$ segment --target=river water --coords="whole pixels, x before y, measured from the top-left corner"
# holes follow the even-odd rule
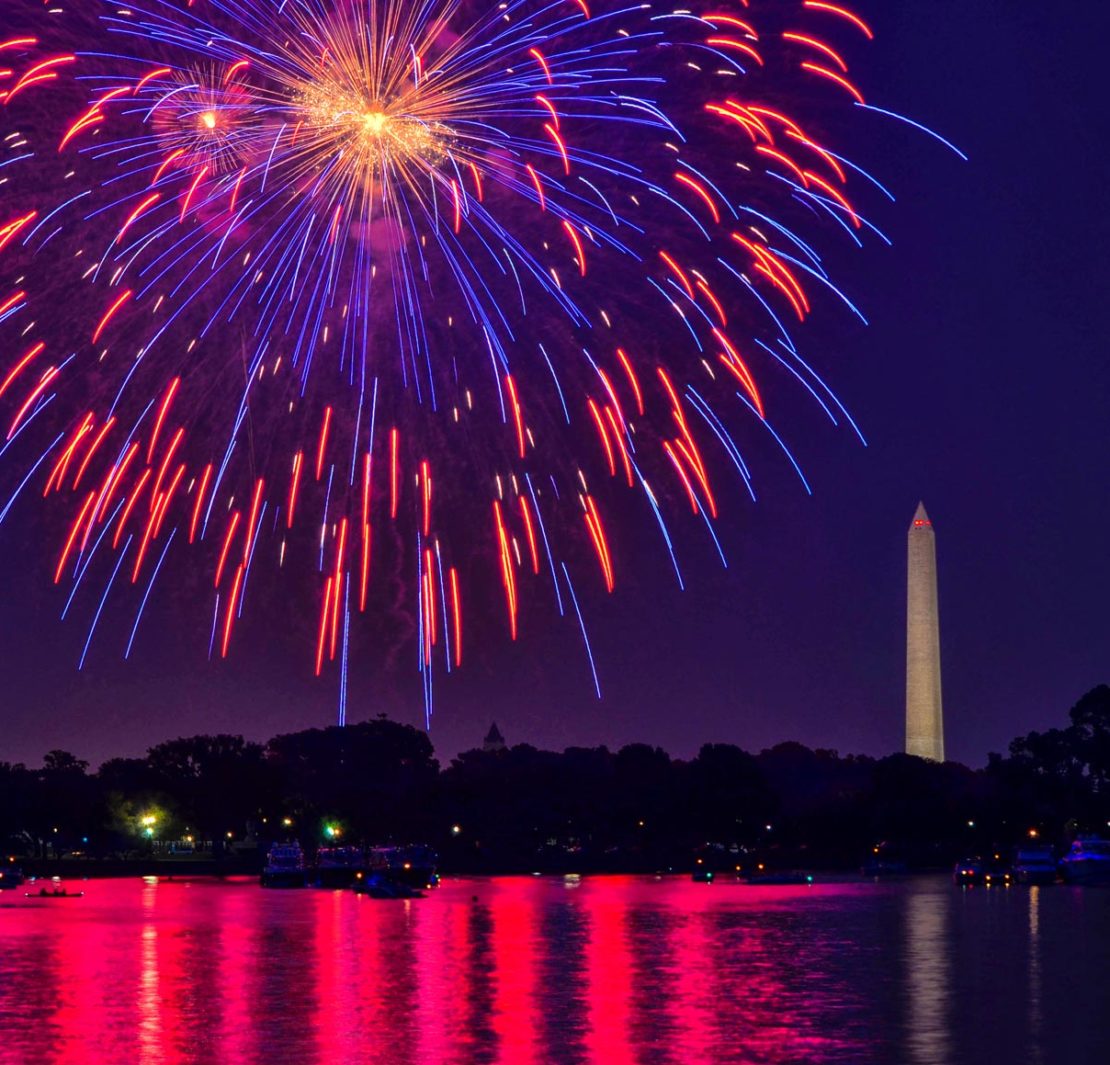
[[[958,889],[939,876],[884,883],[837,883],[800,887],[707,886],[676,878],[597,877],[574,880],[527,878],[449,880],[421,901],[377,901],[338,891],[265,891],[252,882],[87,881],[84,899],[39,901],[14,891],[0,895],[0,1061],[24,1063],[335,1063],[508,1062],[813,1063],[1110,1062],[1110,890],[1065,888]]]

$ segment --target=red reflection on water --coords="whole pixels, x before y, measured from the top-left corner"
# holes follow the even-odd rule
[[[252,967],[250,962],[253,937],[250,922],[250,896],[236,891],[216,893],[218,930],[214,949],[218,952],[217,969],[218,992],[221,1002],[219,1026],[220,1045],[225,1061],[248,1061],[251,1042],[250,1005],[249,991]]]
[[[47,960],[52,970],[43,976],[57,981],[58,1003],[52,1026],[59,1036],[57,1060],[61,1062],[97,1061],[98,1056],[104,1049],[99,1030],[106,1009],[105,992],[111,984],[104,971],[108,955],[108,941],[113,932],[109,925],[85,924],[76,930],[69,951],[58,950],[54,958]]]
[[[377,901],[338,891],[263,891],[254,882],[194,883],[88,882],[86,899],[54,903],[3,899],[0,924],[0,1062],[168,1065],[261,1063],[411,1065],[424,1062],[493,1062],[528,1065],[560,1060],[606,1063],[711,1061],[810,1062],[849,1060],[862,1044],[837,1030],[854,1005],[842,958],[849,940],[822,940],[812,905],[829,896],[815,890],[768,889],[619,877],[586,878],[579,883],[528,877],[449,882],[419,901]]]
[[[691,883],[684,885],[685,904],[676,915],[671,936],[673,950],[674,992],[664,1007],[670,1011],[676,1024],[678,1043],[705,1060],[712,1060],[705,1056],[712,1042],[707,1015],[712,1003],[718,1000],[717,971],[714,958],[706,939],[704,923],[705,908],[712,900],[708,893],[730,888]],[[750,987],[744,990],[749,995],[757,993],[757,989]],[[734,1038],[742,1039],[742,1033],[736,1032]]]
[[[632,997],[631,968],[625,923],[628,904],[627,883],[623,881],[603,880],[583,894],[581,903],[589,919],[589,940],[586,948],[587,996],[590,1026],[586,1041],[588,1051],[594,1060],[615,1063],[635,1061],[635,1056],[630,1041],[629,1023]],[[581,893],[581,886],[569,889]]]
[[[139,957],[139,976],[136,1000],[138,1008],[138,1039],[140,1056],[146,1060],[154,1060],[162,1043],[161,1013],[163,1004],[159,992],[159,946],[157,929],[153,923],[143,923],[136,945]],[[157,889],[146,885],[143,892],[142,906],[145,913],[154,906],[153,892]],[[166,1005],[173,1005],[168,999]]]
[[[412,910],[414,947],[418,990],[415,1022],[419,1052],[417,1061],[442,1062],[448,1060],[452,1042],[452,1033],[458,1031],[458,1002],[446,981],[456,968],[456,938],[452,933],[452,918],[458,923],[458,908],[413,906]]]
[[[511,878],[497,882],[491,905],[493,920],[493,951],[495,994],[493,1025],[498,1038],[499,1050],[498,1060],[515,1065],[523,1065],[536,1060],[538,1037],[535,999],[536,949],[534,928],[538,903],[537,892],[545,886],[534,878]]]
[[[358,952],[352,951],[346,937],[350,932],[349,921],[342,905],[346,900],[337,892],[314,893],[311,902],[315,917],[313,933],[315,990],[315,1016],[313,1025],[318,1056],[324,1058],[334,1046],[336,1039],[345,1037],[356,1025],[358,1014],[356,1009],[360,988],[355,958]]]

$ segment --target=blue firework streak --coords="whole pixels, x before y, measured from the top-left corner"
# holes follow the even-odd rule
[[[751,449],[766,434],[809,487],[775,420],[778,387],[799,387],[831,422],[856,427],[846,409],[800,353],[786,322],[804,322],[820,303],[856,308],[831,280],[815,244],[831,235],[859,244],[879,231],[850,197],[855,187],[885,188],[825,143],[841,112],[890,113],[865,103],[844,55],[873,34],[850,10],[818,0],[744,0],[677,11],[644,3],[288,0],[280,4],[201,0],[106,9],[91,29],[74,18],[0,42],[0,100],[13,126],[0,161],[16,211],[0,217],[0,248],[10,280],[0,290],[0,323],[19,350],[0,383],[5,450],[26,469],[2,515],[34,479],[71,509],[53,577],[79,583],[91,566],[105,575],[81,663],[110,593],[134,585],[126,654],[168,555],[189,551],[213,576],[210,655],[227,656],[258,556],[307,567],[320,597],[313,652],[317,675],[336,659],[344,716],[353,616],[382,614],[374,573],[409,574],[412,636],[430,716],[433,669],[459,667],[464,645],[462,602],[502,597],[509,635],[516,640],[525,592],[546,582],[560,615],[570,606],[598,682],[572,569],[614,591],[618,566],[603,508],[640,506],[681,586],[678,522],[686,509],[719,554],[717,472],[731,470],[754,501]],[[40,340],[32,303],[69,298],[71,311]],[[87,98],[57,129],[44,115],[77,90]],[[44,51],[66,28],[87,50]]]

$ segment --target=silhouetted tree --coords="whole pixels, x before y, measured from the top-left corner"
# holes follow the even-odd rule
[[[348,832],[373,839],[418,838],[430,829],[428,800],[434,791],[438,769],[431,742],[423,731],[387,720],[378,719],[341,728],[312,729],[273,738],[266,747],[265,760],[273,775],[284,809],[293,814],[300,826],[318,828],[324,818],[345,819]]]
[[[778,804],[768,785],[756,759],[750,754],[733,745],[715,743],[702,746],[696,758],[686,766],[684,777],[685,802],[692,842],[711,841],[721,843],[751,844],[765,831],[762,827],[777,813]]]
[[[1110,790],[1110,686],[1100,685],[1084,695],[1070,712],[1075,745],[1094,793],[1098,795],[1106,795]]]
[[[247,821],[258,816],[270,801],[269,778],[263,758],[263,746],[234,735],[200,735],[166,742],[151,748],[146,760],[162,789],[174,796],[179,806],[179,816],[185,820],[185,828],[214,841],[223,841],[227,833],[241,834]]]
[[[52,750],[45,756],[42,769],[33,774],[31,803],[26,815],[26,827],[35,840],[39,854],[45,856],[48,851],[57,856],[65,851],[83,845],[98,823],[96,801],[96,782],[86,775],[88,763],[63,750]]]

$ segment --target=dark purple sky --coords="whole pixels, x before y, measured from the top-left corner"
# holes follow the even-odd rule
[[[939,128],[972,156],[966,166],[929,141],[874,116],[863,116],[857,155],[898,193],[899,205],[880,216],[896,247],[834,261],[841,279],[873,322],[866,330],[826,316],[822,333],[804,339],[869,436],[868,450],[806,416],[787,427],[816,492],[809,499],[785,469],[759,471],[760,504],[729,506],[724,525],[732,565],[726,574],[686,550],[689,591],[680,594],[654,566],[625,565],[615,598],[591,595],[588,610],[605,699],[594,700],[577,629],[538,610],[525,620],[520,645],[472,654],[462,674],[439,686],[432,737],[442,758],[478,742],[494,717],[509,741],[548,746],[647,741],[688,756],[705,740],[731,741],[753,750],[785,739],[878,755],[902,746],[905,534],[918,498],[924,498],[937,531],[948,752],[975,766],[1017,734],[1059,723],[1078,694],[1110,677],[1110,501],[1106,469],[1110,450],[1110,215],[1105,208],[1110,155],[1106,142],[1104,58],[1110,12],[1101,0],[1045,5],[999,0],[857,0],[880,39],[857,66],[870,98]],[[162,605],[151,620],[160,632],[126,668],[104,653],[79,675],[74,668],[84,629],[60,623],[33,533],[0,529],[0,759],[37,762],[47,749],[61,745],[93,760],[139,752],[163,738],[203,731],[242,731],[255,738],[335,720],[335,684],[309,681],[307,661],[257,619],[229,664],[208,665],[190,619]],[[405,658],[392,676],[354,675],[349,712],[353,720],[381,711],[415,724],[424,719],[415,670]],[[645,527],[621,530],[620,546],[631,560]]]

